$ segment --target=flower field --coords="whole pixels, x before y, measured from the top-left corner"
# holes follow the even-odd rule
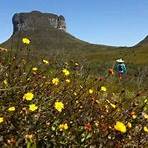
[[[12,53],[11,51],[1,52],[0,55],[0,147],[25,147],[29,148],[40,147],[85,147],[96,148],[111,147],[115,148],[126,147],[135,147],[139,148],[148,147],[148,88],[144,87],[140,87],[136,89],[132,89],[129,80],[126,76],[121,79],[119,79],[115,71],[109,67],[105,67],[105,73],[103,76],[101,73],[93,74],[80,62],[72,60],[66,61],[61,60],[61,62],[51,59],[48,57],[40,57],[37,62],[32,62],[29,47],[30,42],[26,37],[22,40],[26,47],[26,48],[17,52]],[[21,56],[19,55],[25,51],[25,55]]]

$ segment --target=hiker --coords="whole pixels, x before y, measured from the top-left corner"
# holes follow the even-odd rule
[[[126,67],[124,63],[124,59],[123,61],[121,58],[116,60],[115,69],[117,71],[119,79],[122,79],[123,74],[125,74],[127,72]]]

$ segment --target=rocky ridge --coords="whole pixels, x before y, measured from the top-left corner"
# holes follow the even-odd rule
[[[14,14],[12,21],[13,25],[13,34],[17,33],[15,32],[23,31],[27,31],[25,32],[31,31],[35,31],[40,29],[41,28],[48,29],[49,27],[53,27],[55,28],[66,32],[66,24],[64,16],[61,15],[59,16],[55,14],[49,13],[43,13],[39,11],[31,11],[33,12],[25,13],[18,13]]]

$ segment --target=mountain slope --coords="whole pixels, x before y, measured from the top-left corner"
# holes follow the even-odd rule
[[[12,20],[13,24],[13,34],[9,40],[2,44],[5,46],[9,46],[9,47],[13,45],[16,48],[18,46],[18,41],[20,44],[19,46],[22,46],[21,41],[22,37],[27,37],[31,40],[31,44],[32,48],[34,48],[40,50],[59,49],[59,50],[63,48],[66,50],[79,49],[77,48],[81,49],[85,46],[89,46],[90,45],[94,48],[96,48],[96,44],[94,46],[86,42],[82,41],[78,39],[66,32],[66,28],[67,28],[66,24],[65,19],[62,15],[58,16],[54,14],[48,13],[42,13],[38,11],[33,11],[29,13],[22,13],[16,14],[14,15]],[[98,47],[106,47],[104,46],[97,46]]]
[[[22,42],[22,38],[25,37],[29,38],[31,41],[30,48],[35,51],[37,51],[43,54],[57,54],[62,55],[63,53],[67,55],[69,58],[75,57],[78,59],[87,59],[85,60],[92,62],[90,63],[106,62],[113,61],[118,58],[124,58],[127,62],[132,63],[134,61],[138,62],[135,64],[144,64],[148,63],[147,53],[147,49],[144,47],[148,45],[147,44],[148,37],[146,37],[144,41],[142,41],[136,46],[130,48],[124,47],[114,47],[102,45],[97,45],[88,43],[77,38],[66,32],[67,28],[66,24],[65,19],[62,15],[58,16],[59,15],[48,13],[42,13],[38,11],[31,11],[33,12],[25,13],[18,13],[14,15],[12,20],[13,24],[13,33],[11,37],[5,42],[1,45],[2,47],[10,49],[23,49],[25,48]],[[143,45],[143,47],[142,47],[138,45]]]
[[[139,42],[136,46],[148,46],[148,36],[146,36],[143,40]]]

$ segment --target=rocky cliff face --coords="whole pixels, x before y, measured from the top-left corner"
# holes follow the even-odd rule
[[[65,18],[61,15],[59,16],[54,14],[48,13],[42,13],[38,11],[33,11],[29,13],[17,13],[14,15],[12,20],[13,24],[13,34],[14,34],[19,31],[34,31],[42,29],[47,30],[48,30],[49,27],[53,27],[59,29],[63,31],[66,31],[66,25]]]

